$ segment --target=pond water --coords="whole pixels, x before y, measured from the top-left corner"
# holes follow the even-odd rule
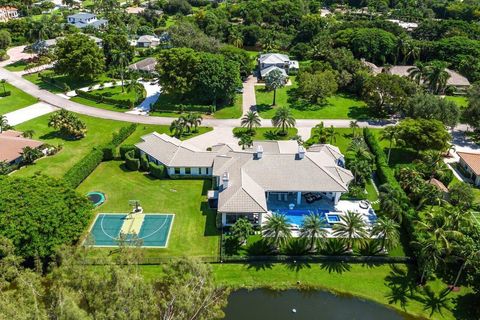
[[[394,320],[409,319],[393,310],[371,301],[361,299],[354,297],[339,295],[324,291],[301,291],[297,290],[277,291],[263,289],[251,290],[239,290],[232,292],[228,300],[228,304],[225,310],[226,320],[308,320],[314,320],[323,319],[334,320],[338,319],[357,320],[385,320],[383,319]],[[296,310],[295,314],[292,309]]]

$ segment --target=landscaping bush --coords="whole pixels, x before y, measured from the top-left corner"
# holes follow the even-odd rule
[[[133,145],[121,145],[119,149],[120,156],[122,160],[126,160],[126,153],[132,150],[136,150],[136,147]]]
[[[103,156],[103,161],[109,161],[114,159],[115,157],[115,153],[116,149],[115,145],[111,144],[107,145],[102,148]]]
[[[95,148],[78,162],[74,166],[68,170],[64,176],[64,180],[68,183],[74,188],[75,188],[85,179],[89,176],[98,165],[102,162],[103,158],[103,150]]]
[[[6,97],[11,95],[11,91],[7,91],[3,92],[4,91],[0,92],[0,97]]]
[[[130,136],[136,130],[137,126],[137,124],[131,124],[131,125],[124,127],[121,128],[118,133],[114,133],[111,142],[114,146],[118,146]]]
[[[127,169],[132,171],[136,171],[139,170],[140,166],[140,160],[136,158],[135,157],[135,151],[133,150],[129,150],[125,155],[125,164]]]
[[[176,105],[160,105],[156,104],[158,105],[154,105],[152,111],[163,112],[172,112],[172,111],[181,113],[188,112],[212,113],[216,112],[216,107],[213,105],[182,105],[184,104]]]
[[[137,101],[133,101],[129,99],[118,99],[107,97],[104,96],[99,94],[95,94],[81,90],[75,90],[77,96],[97,102],[102,103],[106,103],[115,105],[127,108],[131,108],[135,105],[134,104],[138,102],[138,98]]]
[[[165,177],[165,172],[166,174],[165,168],[162,164],[158,165],[157,164],[153,162],[149,162],[149,165],[150,175],[156,178],[161,179]]]
[[[147,158],[146,154],[142,154],[140,157],[140,171],[148,171],[149,169],[149,162]]]

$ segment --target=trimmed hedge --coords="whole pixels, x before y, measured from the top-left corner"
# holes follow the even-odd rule
[[[121,145],[119,149],[120,156],[122,160],[126,160],[126,153],[132,150],[136,150],[136,147],[133,145]]]
[[[150,174],[151,175],[156,178],[161,179],[165,177],[166,173],[165,166],[161,165],[157,165],[157,164],[153,162],[149,162],[149,166]]]
[[[137,126],[137,124],[132,124],[128,126],[120,128],[120,130],[116,133],[114,133],[111,142],[114,146],[118,146],[130,136],[136,130]]]
[[[108,97],[106,97],[100,94],[95,94],[81,90],[75,90],[77,96],[87,99],[95,101],[101,103],[106,103],[116,105],[127,108],[132,108],[135,104],[139,102],[140,99],[137,99],[137,101],[133,101],[129,99],[116,99]]]
[[[212,113],[213,113],[217,110],[215,105],[186,105],[180,104],[178,105],[154,105],[152,111],[163,112],[172,112],[172,111],[181,113],[188,112]]]
[[[417,213],[411,206],[410,202],[408,201],[408,197],[396,179],[394,172],[388,165],[386,156],[377,139],[373,133],[368,128],[364,128],[363,131],[365,141],[373,154],[375,155],[376,167],[376,171],[379,179],[382,184],[386,184],[400,191],[408,206],[408,208],[403,217],[401,226],[405,233],[407,239],[409,251],[416,257],[417,255],[415,250],[411,245],[411,241],[418,241],[414,228],[414,221],[418,219]]]
[[[74,188],[75,188],[93,172],[98,165],[102,162],[104,154],[102,150],[98,148],[95,148],[78,162],[74,166],[68,170],[64,176],[64,180],[68,183]]]
[[[7,91],[3,92],[4,91],[0,92],[0,97],[6,97],[11,95],[11,91]]]
[[[140,157],[140,171],[148,171],[149,169],[149,162],[147,157],[146,154],[142,154]]]
[[[103,156],[103,161],[109,161],[114,159],[115,157],[116,149],[115,145],[111,144],[110,144],[108,145],[107,145],[102,148]]]
[[[129,170],[134,171],[138,171],[140,167],[140,160],[135,158],[135,152],[134,150],[130,150],[125,154],[126,160],[125,159],[126,168]]]

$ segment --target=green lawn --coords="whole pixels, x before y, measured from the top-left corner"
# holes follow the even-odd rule
[[[38,100],[19,89],[13,86],[8,83],[5,83],[5,91],[11,91],[11,95],[6,97],[0,97],[0,115],[11,112],[15,110],[23,108],[33,104],[37,102]],[[4,85],[0,84],[0,89],[3,93],[3,86]]]
[[[57,136],[55,129],[48,127],[48,120],[51,115],[45,115],[16,126],[16,129],[21,131],[31,129],[35,131],[34,139],[38,139],[50,144],[55,145],[61,144],[63,148],[60,152],[53,156],[40,159],[34,164],[23,168],[13,174],[24,176],[33,174],[38,171],[56,177],[61,177],[70,168],[91,150],[92,147],[104,144],[110,141],[113,133],[129,123],[79,115],[78,116],[81,120],[85,122],[88,130],[86,137],[82,139],[78,140],[69,141]],[[140,136],[155,131],[162,133],[169,133],[168,126],[139,125],[134,133],[124,142],[131,144],[139,142]],[[211,128],[206,128],[200,127],[198,133],[183,138],[188,138],[211,130]]]
[[[368,110],[364,102],[356,98],[340,93],[328,98],[326,104],[322,105],[311,104],[303,101],[295,97],[296,86],[295,77],[289,77],[293,84],[277,90],[276,106],[288,106],[292,108],[292,113],[295,118],[300,119],[363,119],[370,118]],[[271,106],[273,99],[273,92],[266,91],[264,86],[255,86],[256,94],[257,109],[261,117],[266,118],[272,118],[275,113],[275,107]]]
[[[111,87],[91,91],[88,93],[92,94],[120,100],[126,100],[135,101],[135,94],[132,92],[127,92],[125,88],[123,93],[120,84],[119,86]],[[97,102],[93,100],[78,96],[76,96],[71,98],[72,101],[80,103],[86,105],[107,110],[114,111],[124,112],[130,109],[124,105],[116,105],[108,103],[101,102]],[[143,97],[137,97],[137,100],[142,100],[146,96],[146,92],[147,91],[143,90]]]
[[[232,105],[226,106],[217,107],[217,111],[213,113],[213,118],[224,119],[236,119],[242,117],[242,94],[237,94],[234,102]],[[182,105],[197,105],[192,102],[181,102],[176,98],[170,95],[161,95],[155,104],[156,109],[163,107],[161,106],[167,106],[169,110],[173,106]],[[174,111],[151,111],[150,115],[156,116],[169,117],[178,117],[183,113]]]
[[[352,139],[353,135],[353,129],[347,128],[335,128],[335,132],[337,133],[333,141],[331,141],[331,144],[337,146],[344,155],[346,153]],[[375,134],[378,136],[383,129],[379,129],[371,128],[369,130]],[[362,128],[356,128],[356,132],[355,130],[356,135],[362,135]],[[315,131],[313,128],[312,131],[311,135],[312,137]],[[318,143],[318,141],[313,141],[314,143]]]
[[[80,80],[76,78],[72,78],[62,75],[57,75],[51,70],[46,70],[41,73],[51,76],[55,79],[55,85],[47,82],[42,81],[39,76],[39,73],[35,73],[24,75],[25,79],[37,85],[42,89],[50,91],[54,93],[60,93],[64,92],[63,84],[66,83],[72,91],[83,87],[87,87],[93,84],[96,84],[100,82],[107,82],[113,80],[105,75],[101,76],[97,79],[93,81],[87,80]]]
[[[252,140],[289,140],[296,136],[298,131],[296,128],[288,128],[287,135],[278,135],[279,130],[275,128],[271,127],[262,127],[255,129],[255,133],[252,137]],[[242,127],[238,127],[233,129],[234,135],[239,135],[243,132],[247,131],[247,129]]]
[[[468,106],[468,101],[466,97],[464,96],[445,96],[445,99],[451,101],[455,102],[459,107],[464,108]]]
[[[28,64],[25,60],[20,60],[3,67],[6,69],[10,71],[16,72],[17,71],[24,71]]]
[[[78,188],[79,193],[85,194],[90,191],[101,191],[106,194],[107,200],[96,212],[121,213],[126,213],[130,210],[128,200],[135,199],[140,201],[145,213],[171,213],[175,214],[173,225],[167,249],[147,249],[143,251],[145,257],[168,256],[216,256],[219,251],[219,233],[215,225],[215,212],[209,209],[206,196],[207,191],[211,188],[210,180],[188,180],[154,179],[143,173],[126,171],[121,161],[103,162]],[[93,249],[93,256],[99,256],[110,253],[111,249],[105,248]]]
[[[169,126],[155,125],[149,125],[139,124],[135,132],[126,139],[122,144],[134,144],[140,141],[141,136],[148,134],[155,131],[159,133],[164,133],[170,135]],[[186,132],[181,138],[181,140],[185,140],[203,134],[212,130],[212,127],[198,127],[197,132],[188,134]]]

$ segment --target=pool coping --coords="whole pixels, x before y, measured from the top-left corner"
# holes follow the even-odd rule
[[[148,249],[150,248],[155,249],[167,248],[169,243],[170,237],[172,231],[173,225],[175,218],[175,214],[173,213],[145,213],[145,215],[161,215],[172,216],[172,218],[168,231],[166,242],[164,246],[139,246],[139,248],[143,248]],[[118,213],[113,212],[103,213],[100,212],[96,214],[95,218],[91,224],[90,225],[88,229],[87,237],[83,240],[81,245],[85,247],[85,242],[90,234],[100,215],[123,215],[128,216],[128,212],[127,214],[123,212],[116,212]],[[120,246],[116,245],[91,245],[92,248],[117,248]]]

